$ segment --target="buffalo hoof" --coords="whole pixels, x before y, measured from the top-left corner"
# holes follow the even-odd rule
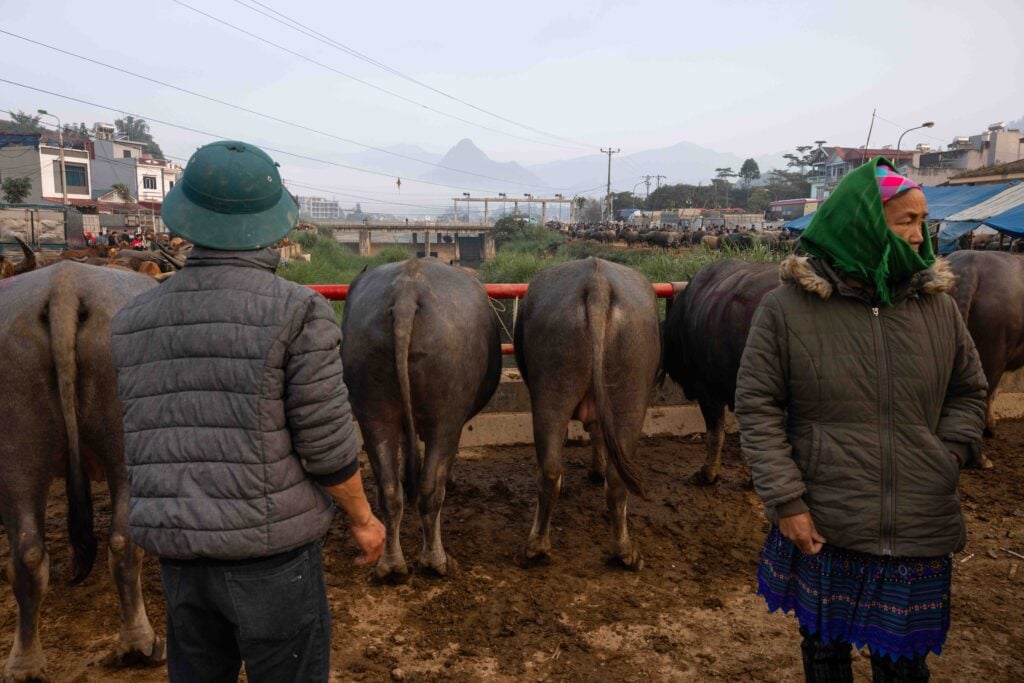
[[[446,553],[444,559],[438,562],[425,557],[421,557],[418,562],[418,568],[422,573],[439,577],[451,577],[456,575],[459,570],[459,566],[455,559]]]
[[[374,580],[380,583],[393,585],[403,584],[409,581],[410,573],[408,567],[404,562],[392,565],[380,561],[374,566],[373,575]]]
[[[546,566],[551,564],[551,557],[549,552],[540,550],[532,550],[527,547],[516,553],[515,562],[519,567],[526,569],[542,566]]]
[[[631,571],[638,572],[644,568],[645,564],[641,554],[636,548],[631,548],[624,553],[616,552],[612,552],[607,555],[607,562],[611,565],[625,568]]]
[[[166,662],[166,642],[158,636],[154,636],[151,642],[145,647],[133,647],[119,646],[104,662],[112,666],[135,668],[145,668],[159,666]]]
[[[45,657],[40,649],[28,654],[13,655],[9,658],[5,666],[2,678],[3,683],[17,683],[43,681],[48,680],[44,673]]]
[[[709,475],[703,467],[702,469],[692,475],[688,480],[688,484],[695,486],[709,486],[717,484],[721,479],[720,474]]]

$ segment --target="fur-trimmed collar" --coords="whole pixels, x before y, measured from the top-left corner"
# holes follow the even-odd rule
[[[843,295],[852,289],[826,264],[819,259],[800,256],[790,256],[780,263],[780,278],[783,283],[793,283],[823,299],[828,299],[838,288]],[[926,294],[938,294],[948,292],[955,286],[956,276],[945,259],[939,257],[930,268],[915,274],[900,294],[907,296],[915,293]]]

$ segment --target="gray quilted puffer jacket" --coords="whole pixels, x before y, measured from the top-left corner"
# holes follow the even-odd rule
[[[280,257],[270,249],[229,253],[195,247],[184,269],[161,285],[129,302],[112,321],[112,351],[124,413],[125,455],[131,492],[129,520],[133,540],[149,552],[166,559],[249,559],[281,553],[312,541],[326,533],[333,517],[334,505],[320,486],[344,482],[358,470],[358,449],[339,352],[341,334],[329,302],[307,288],[281,279],[274,272]]]

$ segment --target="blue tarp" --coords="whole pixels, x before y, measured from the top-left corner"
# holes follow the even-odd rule
[[[801,232],[807,228],[814,214],[813,213],[797,218],[782,224],[781,228],[799,232]]]
[[[1020,205],[990,218],[985,221],[985,225],[1005,233],[1020,237],[1024,235],[1024,205]]]
[[[989,199],[1010,187],[1010,182],[989,185],[973,186],[923,187],[928,204],[929,219],[941,221],[950,216]]]
[[[922,187],[928,202],[929,220],[941,220],[985,201],[1009,188],[1013,183],[1001,183],[989,185],[975,186]],[[939,235],[940,253],[948,253],[956,249],[956,239],[979,226],[978,222],[959,221],[954,223],[946,223],[941,227]],[[813,213],[785,223],[780,227],[800,232],[807,228],[813,217]]]
[[[938,254],[943,255],[950,254],[958,249],[958,239],[964,235],[978,228],[982,223],[969,221],[958,221],[956,222],[945,222],[941,223],[938,233]]]

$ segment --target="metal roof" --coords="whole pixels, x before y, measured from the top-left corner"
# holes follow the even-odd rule
[[[1015,183],[1010,187],[984,201],[946,217],[945,220],[950,222],[963,221],[977,221],[988,222],[988,219],[1008,211],[1024,204],[1024,183]]]

